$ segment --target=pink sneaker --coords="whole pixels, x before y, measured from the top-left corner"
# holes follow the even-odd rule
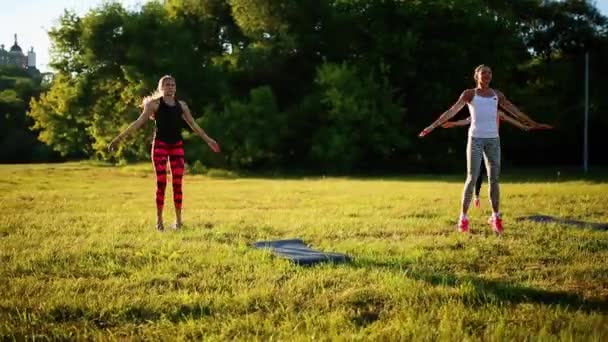
[[[479,198],[475,198],[474,201],[474,205],[476,208],[480,208],[480,200]]]
[[[492,230],[497,234],[499,235],[503,233],[503,228],[502,219],[499,217],[497,217],[491,216],[488,221],[488,223],[492,226]]]
[[[460,218],[458,222],[458,231],[464,233],[468,233],[469,231],[469,222],[467,218]]]

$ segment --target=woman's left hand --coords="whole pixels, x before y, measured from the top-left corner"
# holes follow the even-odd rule
[[[212,150],[213,152],[218,153],[221,151],[219,144],[214,140],[210,138],[207,138],[206,141],[208,145]]]
[[[420,138],[424,137],[430,133],[430,132],[435,128],[431,125],[422,130],[418,135]]]

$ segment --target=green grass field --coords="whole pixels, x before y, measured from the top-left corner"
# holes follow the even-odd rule
[[[608,341],[608,231],[516,221],[520,215],[544,214],[593,222],[608,223],[608,180],[578,181],[542,181],[505,172],[501,190],[505,235],[495,237],[485,222],[488,216],[487,188],[484,183],[482,209],[471,209],[471,235],[464,236],[455,232],[463,175],[360,179],[338,178],[221,178],[187,174],[184,183],[184,230],[155,232],[154,177],[149,164],[120,167],[96,166],[86,162],[51,165],[0,165],[0,335],[3,339],[44,338],[92,339],[212,340],[517,340]],[[351,264],[301,267],[248,246],[256,240],[302,237],[313,248],[346,253],[355,258]],[[165,223],[168,227],[174,217],[170,185],[167,190]]]

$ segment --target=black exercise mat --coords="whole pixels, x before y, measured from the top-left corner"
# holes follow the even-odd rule
[[[306,246],[303,240],[299,239],[290,239],[286,240],[264,241],[255,242],[253,245],[254,248],[270,250],[273,254],[290,260],[299,265],[310,265],[322,262],[326,262],[339,263],[348,262],[352,259],[348,255],[337,253],[330,253],[318,251]]]

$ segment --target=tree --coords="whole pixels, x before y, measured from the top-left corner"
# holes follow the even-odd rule
[[[428,168],[443,170],[462,161],[462,130],[439,131],[431,144],[411,137],[455,101],[462,90],[473,86],[472,71],[478,64],[490,64],[495,76],[493,84],[535,118],[569,130],[522,135],[515,139],[505,139],[505,162],[526,163],[539,161],[526,147],[538,143],[545,163],[572,162],[578,136],[572,128],[580,124],[580,90],[583,51],[592,52],[592,127],[600,131],[608,128],[605,116],[593,114],[606,110],[606,66],[600,62],[608,57],[606,20],[589,1],[495,0],[360,1],[356,0],[252,0],[168,0],[147,3],[138,11],[129,11],[115,3],[106,3],[81,17],[67,11],[50,33],[53,43],[53,65],[58,74],[47,93],[33,102],[31,114],[42,140],[66,156],[128,161],[148,159],[150,132],[139,134],[121,148],[116,156],[106,153],[106,143],[138,115],[141,98],[155,89],[158,78],[169,73],[177,79],[178,97],[187,102],[200,123],[224,145],[225,158],[209,155],[196,142],[186,155],[189,163],[202,158],[207,165],[239,168],[308,167],[349,171],[366,167],[398,170]],[[544,139],[562,150],[545,148],[537,139]],[[17,88],[31,93],[31,85],[23,81]],[[12,95],[5,93],[6,106],[13,106]],[[199,139],[189,134],[186,140]]]
[[[35,133],[30,131],[29,127],[33,124],[26,115],[30,99],[38,97],[42,91],[41,78],[38,74],[16,67],[0,67],[0,162],[47,161],[55,157],[46,146],[37,141]]]

